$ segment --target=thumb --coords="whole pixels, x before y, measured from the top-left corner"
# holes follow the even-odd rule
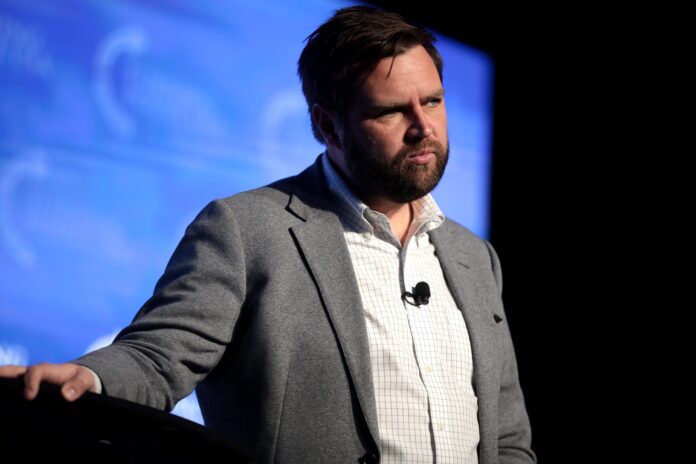
[[[64,383],[61,389],[61,392],[64,398],[68,401],[73,401],[79,398],[87,391],[94,388],[94,379],[91,373],[84,367],[80,366],[72,377]]]

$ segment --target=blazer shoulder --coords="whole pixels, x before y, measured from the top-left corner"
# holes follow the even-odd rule
[[[286,209],[292,197],[298,195],[303,201],[313,205],[315,199],[325,196],[325,183],[320,165],[320,158],[317,158],[314,163],[298,174],[281,179],[261,187],[241,192],[212,202],[219,202],[236,212],[262,214],[268,208],[275,212],[278,208]]]
[[[491,245],[485,238],[481,237],[468,228],[451,219],[447,216],[444,223],[434,231],[448,242],[466,250],[470,253],[483,254],[488,255],[487,247]]]
[[[485,240],[468,228],[452,219],[446,216],[444,223],[440,226],[449,233],[462,239],[463,240],[471,241],[475,242]]]
[[[500,281],[500,264],[498,256],[492,244],[486,239],[478,235],[466,227],[447,217],[444,223],[438,228],[433,231],[436,240],[444,246],[453,248],[467,256],[472,261],[481,265],[492,269],[497,281]]]
[[[250,207],[257,208],[265,206],[271,207],[275,206],[285,208],[292,193],[297,175],[291,177],[285,178],[264,186],[241,192],[222,198],[214,200],[210,203],[220,203],[234,211],[245,210]]]
[[[225,197],[212,200],[199,213],[194,222],[204,222],[222,227],[234,223],[244,237],[253,238],[255,234],[267,234],[276,231],[282,232],[303,221],[290,208],[292,198],[298,194],[298,190],[302,188],[300,175],[285,178],[264,186],[241,192]]]

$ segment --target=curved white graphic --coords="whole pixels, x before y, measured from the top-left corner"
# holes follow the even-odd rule
[[[136,127],[134,120],[120,104],[116,95],[113,79],[116,61],[123,55],[143,53],[147,49],[148,41],[143,29],[133,26],[128,26],[114,31],[106,37],[97,49],[94,65],[95,69],[94,91],[97,104],[110,127],[119,135],[123,137],[130,137],[135,133]]]
[[[261,133],[266,135],[260,143],[262,152],[259,159],[269,178],[273,179],[293,174],[304,168],[322,149],[316,149],[312,153],[309,146],[313,142],[318,145],[311,136],[311,132],[307,131],[311,138],[298,137],[292,138],[288,137],[288,127],[294,128],[299,127],[299,121],[305,121],[309,126],[309,116],[307,112],[307,106],[303,96],[298,90],[290,90],[273,96],[264,111],[261,122]]]
[[[36,261],[36,255],[27,241],[23,239],[14,222],[13,210],[13,197],[18,185],[25,179],[45,179],[48,174],[48,164],[44,152],[39,149],[27,151],[18,156],[16,161],[10,161],[0,175],[0,234],[2,242],[10,254],[17,263],[25,268],[31,268]]]

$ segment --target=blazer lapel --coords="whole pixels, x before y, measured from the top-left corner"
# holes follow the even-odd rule
[[[466,243],[455,236],[455,232],[450,224],[446,223],[429,233],[432,240],[450,290],[464,317],[471,343],[474,368],[474,387],[479,400],[479,417],[484,413],[489,413],[483,410],[493,404],[498,387],[496,383],[496,340],[493,316],[490,309],[486,308],[486,301],[480,296],[481,291],[476,284],[481,278],[478,274],[481,270],[476,268],[471,259]]]
[[[330,195],[326,188],[319,162],[317,162],[298,176],[288,207],[291,212],[306,221],[290,229],[317,285],[329,319],[334,329],[370,433],[376,445],[378,444],[378,425],[369,348],[360,293],[343,233],[343,228],[338,216],[331,210]]]

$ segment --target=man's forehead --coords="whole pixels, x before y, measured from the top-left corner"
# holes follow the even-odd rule
[[[437,98],[443,98],[445,91],[441,85],[434,85],[436,86],[424,87],[415,92],[406,92],[401,89],[391,89],[394,91],[371,92],[365,90],[367,89],[358,90],[354,95],[353,101],[356,105],[364,107],[396,107],[406,104],[412,100],[414,95],[421,101]]]
[[[380,60],[357,84],[355,93],[356,101],[363,103],[379,102],[394,103],[401,102],[404,98],[411,99],[413,95],[417,94],[421,97],[433,96],[438,93],[442,93],[442,85],[439,73],[432,58],[423,47],[419,45],[393,57],[387,57]]]

